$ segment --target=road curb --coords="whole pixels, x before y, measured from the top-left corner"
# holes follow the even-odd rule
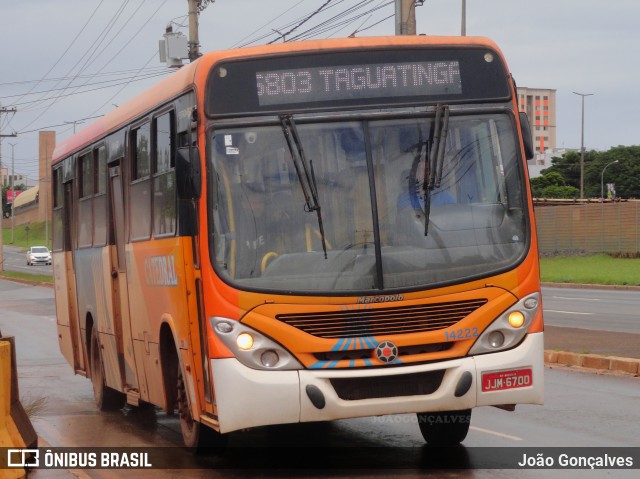
[[[603,371],[620,372],[635,375],[640,375],[640,359],[598,355],[596,354],[584,354],[572,352],[548,350],[544,350],[544,356],[545,364],[550,365],[558,364],[556,365],[572,366]]]
[[[596,289],[609,290],[632,291],[640,291],[640,286],[634,285],[616,285],[596,284],[574,283],[562,283],[546,282],[542,282],[540,286],[546,287],[578,289]]]
[[[36,281],[26,279],[22,278],[15,278],[6,276],[0,273],[0,280],[5,280],[23,284],[35,286],[41,286],[53,288],[54,284],[53,283]]]

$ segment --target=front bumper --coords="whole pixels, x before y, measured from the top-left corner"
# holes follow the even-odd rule
[[[211,359],[220,430],[224,433],[240,429],[265,425],[329,420],[380,415],[467,409],[479,406],[525,403],[542,405],[544,388],[543,377],[543,333],[528,334],[519,346],[511,350],[421,365],[369,369],[337,370],[328,369],[322,370],[269,371],[249,369],[233,358]],[[341,399],[331,383],[331,379],[368,378],[373,382],[378,378],[400,375],[427,373],[431,371],[444,371],[440,386],[431,394],[349,400]],[[531,367],[532,379],[530,386],[511,389],[483,392],[480,380],[482,373]],[[309,387],[322,393],[325,405],[321,408],[315,407],[307,393]],[[463,395],[455,392],[463,377],[471,377],[471,386]]]
[[[51,263],[51,258],[43,257],[31,257],[28,261],[32,264],[47,264]]]

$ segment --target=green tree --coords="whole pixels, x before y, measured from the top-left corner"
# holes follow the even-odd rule
[[[622,198],[640,198],[640,146],[616,146],[605,152],[600,152],[596,154],[593,162],[589,164],[585,171],[585,194],[591,197],[600,197],[602,184],[614,183],[616,191],[616,196]],[[602,175],[603,169],[605,172],[604,178]]]
[[[571,199],[579,197],[579,189],[575,187],[571,186],[559,186],[553,185],[547,187],[542,190],[540,197],[546,198],[561,199]]]
[[[584,172],[584,193],[586,198],[599,198],[601,194],[602,180],[604,179],[604,184],[611,183],[615,185],[617,197],[626,199],[631,198],[640,198],[640,146],[616,146],[605,152],[589,151],[585,153]],[[564,186],[577,188],[579,197],[580,179],[580,152],[573,151],[552,159],[552,166],[542,171],[543,179],[532,179],[531,183],[534,196],[541,197],[552,197],[545,194],[559,195],[561,190],[553,189],[545,193],[546,188],[553,186]],[[564,183],[557,181],[558,176],[550,176],[552,172],[564,179]],[[601,174],[606,166],[604,178]],[[565,194],[569,194],[569,190],[564,190]],[[573,198],[573,195],[563,197]]]
[[[579,152],[571,151],[566,153],[559,157],[554,157],[551,162],[552,166],[542,171],[543,176],[552,173],[557,173],[565,180],[565,185],[579,188],[580,184],[580,156]],[[587,162],[587,158],[588,154],[585,154],[585,165]]]

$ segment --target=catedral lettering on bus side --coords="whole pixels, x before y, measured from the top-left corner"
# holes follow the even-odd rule
[[[230,432],[269,425],[415,413],[421,434],[432,445],[455,445],[465,440],[474,407],[543,403],[543,326],[535,219],[525,170],[531,144],[506,63],[498,47],[485,37],[403,37],[322,40],[207,53],[57,146],[52,162],[53,208],[53,245],[57,324],[61,351],[76,372],[91,378],[97,407],[102,411],[146,402],[178,415],[185,446],[223,445]],[[103,307],[94,308],[95,298],[102,297]]]
[[[147,286],[177,286],[178,282],[175,266],[175,257],[172,255],[165,255],[161,256],[148,257],[144,259],[145,274]]]

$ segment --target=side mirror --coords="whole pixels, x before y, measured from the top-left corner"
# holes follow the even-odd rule
[[[522,136],[526,159],[529,160],[533,158],[534,156],[533,142],[532,138],[530,125],[528,117],[525,112],[519,112],[519,116]]]
[[[181,147],[177,149],[176,164],[176,178],[178,198],[180,199],[195,200],[200,198],[201,192],[201,184],[202,180],[200,154],[197,147],[190,146],[188,147]]]

